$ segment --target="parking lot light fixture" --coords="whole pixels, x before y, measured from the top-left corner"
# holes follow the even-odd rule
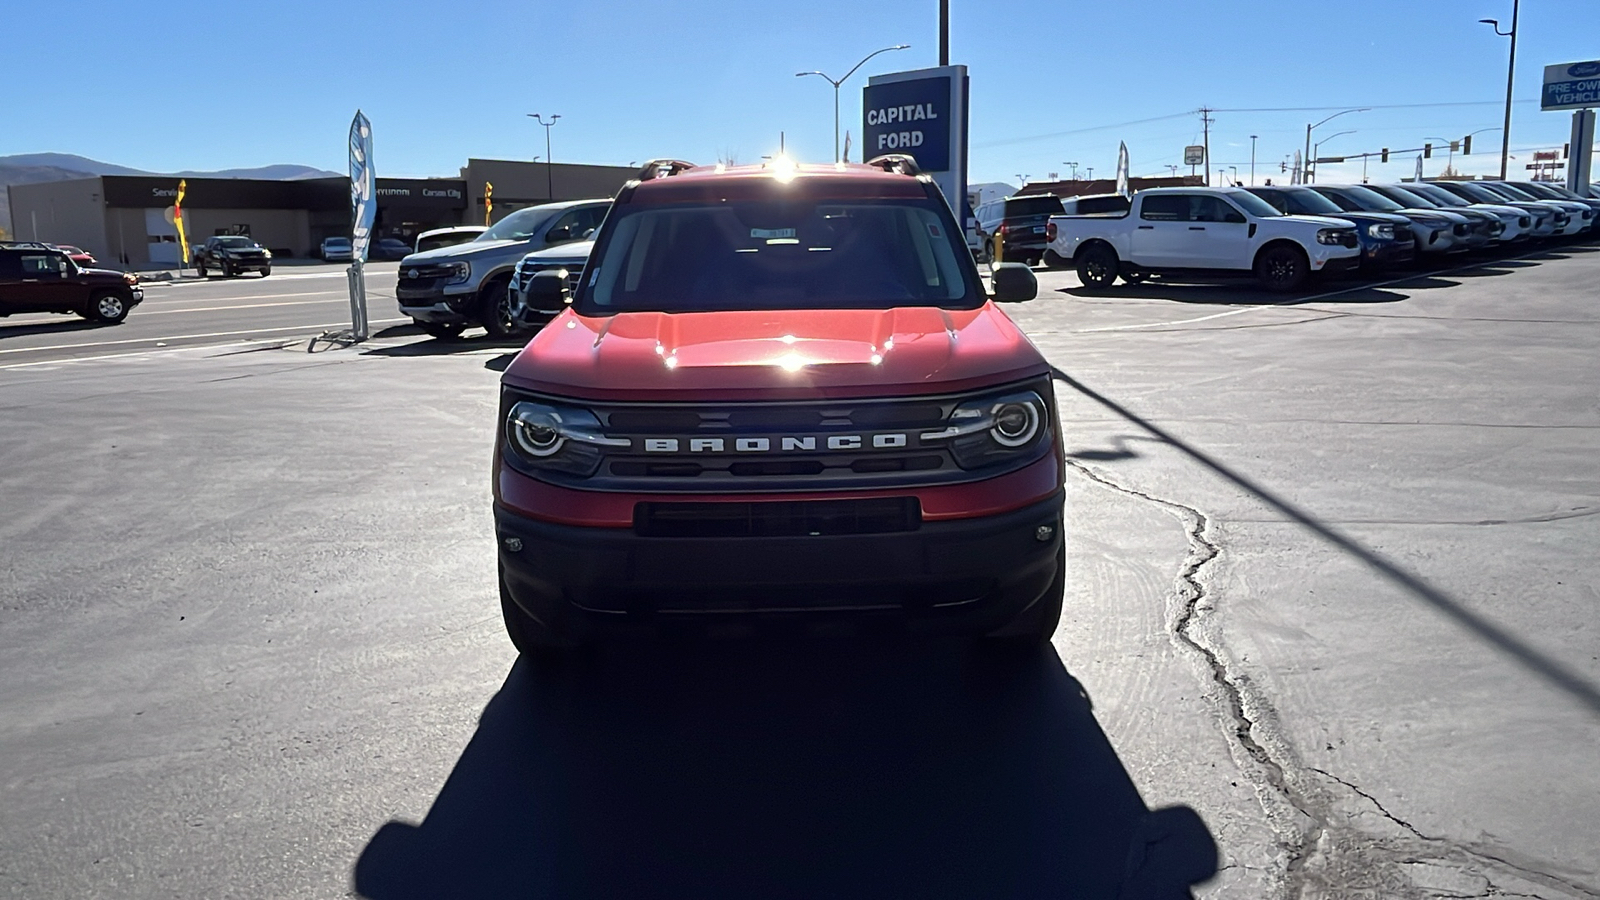
[[[1308,176],[1312,170],[1312,151],[1311,136],[1314,129],[1337,117],[1350,113],[1368,111],[1372,108],[1352,108],[1337,112],[1313,124],[1308,124],[1306,131],[1304,162],[1304,171]],[[1305,181],[1310,181],[1309,176]]]
[[[879,54],[897,50],[908,49],[910,45],[902,44],[876,50],[862,59],[843,76],[836,80],[822,72],[817,70],[796,73],[796,77],[803,77],[809,75],[820,76],[833,85],[834,91],[834,99],[835,163],[841,161],[839,139],[840,132],[839,111],[839,95],[840,87],[863,65],[869,60]]]
[[[1479,19],[1480,23],[1490,24],[1498,36],[1510,37],[1510,44],[1502,142],[1502,154],[1500,174],[1501,181],[1507,178],[1509,154],[1509,146],[1515,59],[1520,0],[1513,0],[1513,16],[1510,31],[1501,32],[1497,19]]]
[[[1250,137],[1252,142],[1250,172],[1250,182],[1251,186],[1255,186],[1256,143],[1259,135],[1252,134]]]
[[[547,176],[547,196],[549,201],[554,201],[553,188],[553,178],[551,170],[553,159],[550,150],[550,129],[561,116],[557,114],[551,115],[549,122],[545,122],[541,114],[525,114],[529,117],[533,118],[545,128],[547,140],[547,152],[545,156]]]

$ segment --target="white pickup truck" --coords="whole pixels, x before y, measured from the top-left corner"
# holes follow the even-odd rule
[[[1353,223],[1332,217],[1283,215],[1260,198],[1236,188],[1154,188],[1133,195],[1130,209],[1120,214],[1052,215],[1047,226],[1048,253],[1055,259],[1072,262],[1085,288],[1106,289],[1120,276],[1125,282],[1138,283],[1153,275],[1205,278],[1251,272],[1269,290],[1288,291],[1300,287],[1312,273],[1354,269],[1360,262],[1360,243]]]

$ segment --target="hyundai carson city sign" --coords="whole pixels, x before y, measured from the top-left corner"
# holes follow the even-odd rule
[[[1583,62],[1551,65],[1545,67],[1541,109],[1545,111],[1579,109],[1600,107],[1600,60]]]
[[[862,161],[893,153],[912,155],[920,169],[933,177],[960,220],[965,211],[967,131],[967,75],[965,66],[948,66],[873,76],[863,91]]]

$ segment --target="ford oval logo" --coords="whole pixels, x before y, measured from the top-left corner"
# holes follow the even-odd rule
[[[1592,61],[1572,65],[1568,67],[1567,72],[1569,76],[1576,78],[1588,78],[1600,75],[1600,61]]]
[[[418,270],[414,268],[410,268],[407,273],[407,277],[410,279],[417,279],[420,274]]]

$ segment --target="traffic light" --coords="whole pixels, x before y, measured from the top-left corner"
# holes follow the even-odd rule
[[[1280,172],[1287,172],[1287,166],[1286,162],[1280,161]]]
[[[1381,151],[1381,162],[1386,163],[1389,161],[1389,149],[1385,147]]]
[[[1472,142],[1472,135],[1468,135],[1463,138],[1462,145],[1462,151],[1463,155],[1470,155]]]
[[[1570,150],[1570,143],[1565,143],[1563,146],[1562,158],[1565,159],[1569,158]]]
[[[1432,147],[1432,143],[1425,143],[1423,150],[1423,157],[1426,159],[1431,158]]]

